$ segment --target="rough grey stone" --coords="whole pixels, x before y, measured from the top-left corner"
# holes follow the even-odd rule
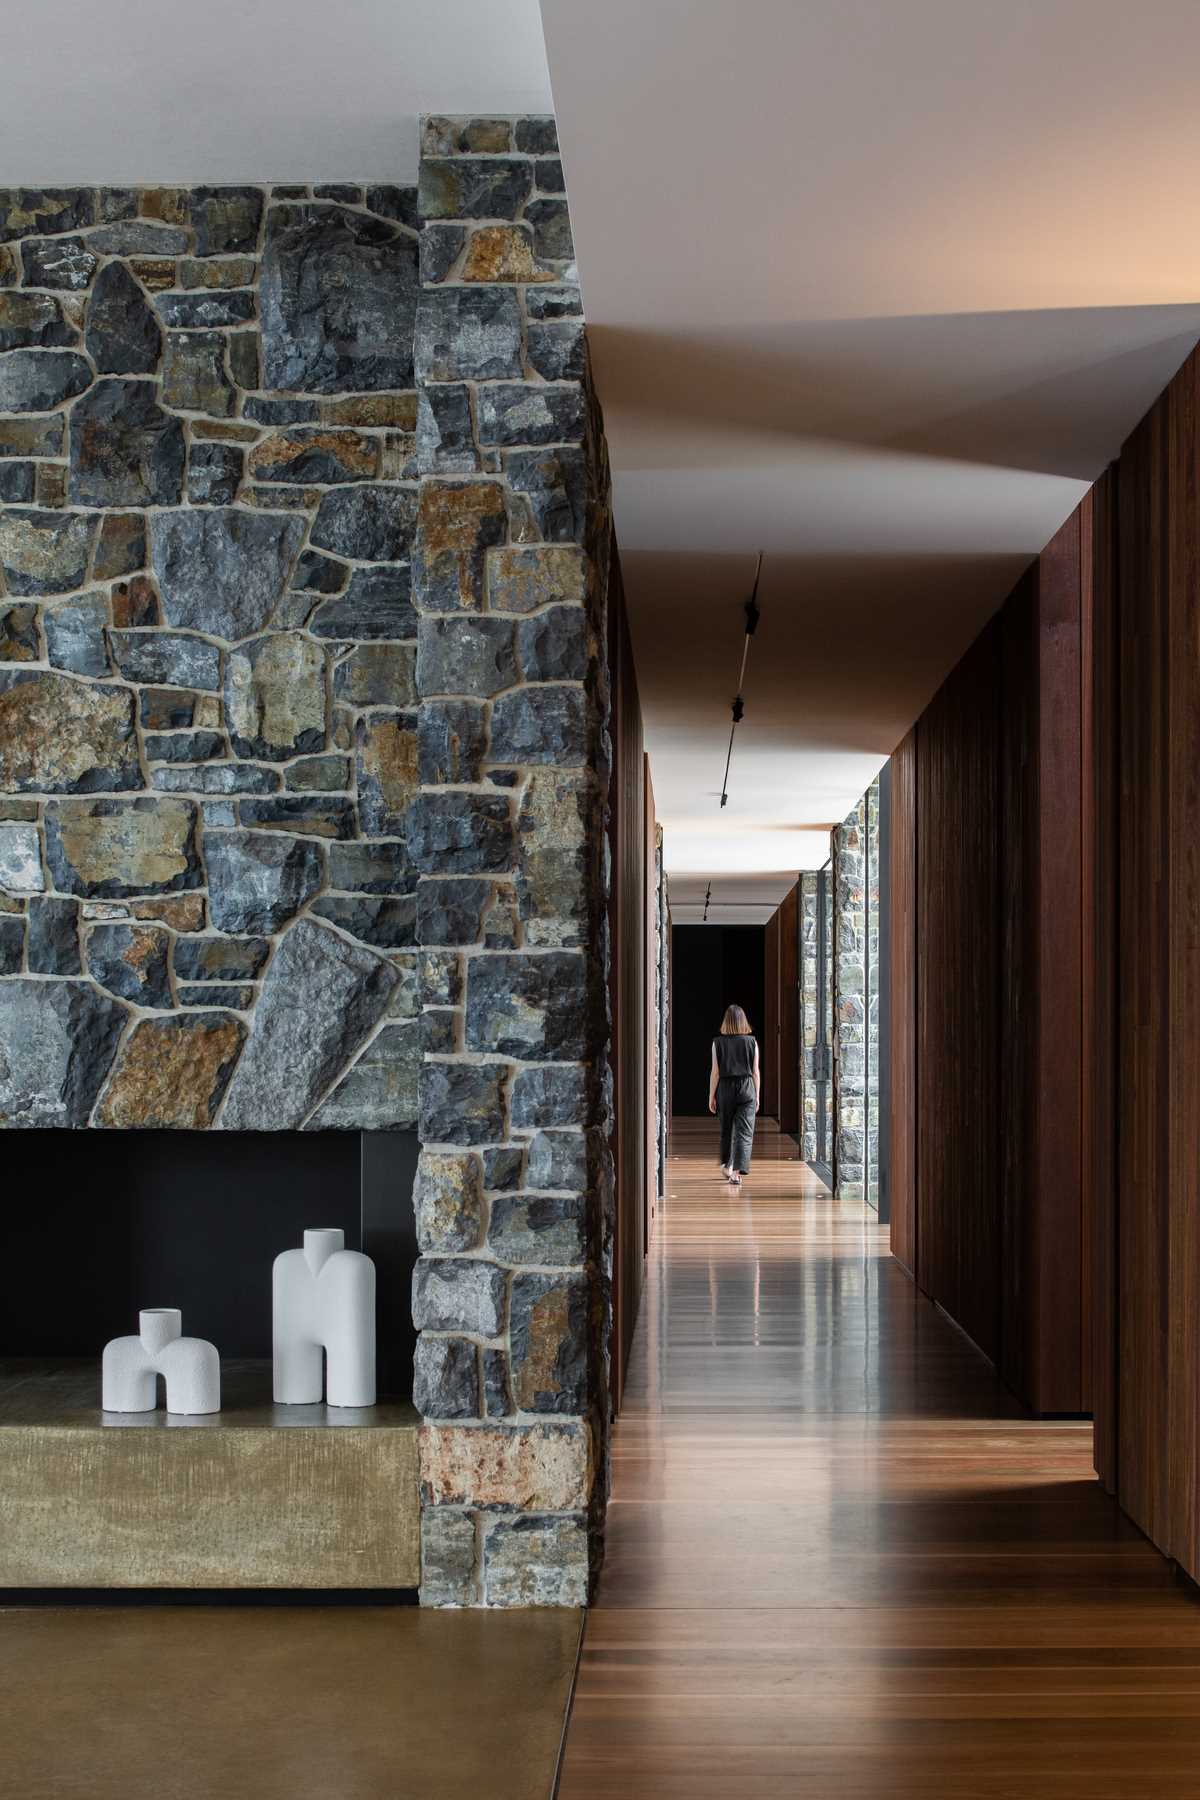
[[[258,1001],[253,1032],[232,1079],[221,1120],[224,1129],[297,1129],[384,1013],[397,975],[388,963],[305,918],[283,935],[269,964]]]
[[[497,1520],[485,1540],[484,1580],[486,1605],[499,1607],[582,1606],[587,1603],[589,1575],[588,1531],[583,1517],[525,1515],[517,1518]]]
[[[27,964],[29,973],[65,977],[80,975],[82,971],[78,926],[78,906],[74,900],[51,897],[31,897],[28,904],[28,929]]]
[[[165,325],[176,330],[215,329],[243,325],[255,317],[255,298],[251,291],[206,291],[201,293],[179,294],[171,293],[160,295],[156,302],[156,310]]]
[[[478,399],[479,440],[482,445],[498,446],[579,443],[583,440],[585,417],[582,388],[578,384],[548,385],[544,383],[495,383],[480,387]]]
[[[526,294],[526,310],[530,322],[552,321],[569,318],[573,319],[582,315],[582,302],[579,288],[570,284],[559,286],[545,286],[531,287]]]
[[[589,1114],[588,1076],[585,1067],[560,1065],[518,1070],[514,1077],[511,1100],[512,1125],[515,1130],[533,1130],[582,1124]]]
[[[490,1418],[505,1417],[513,1411],[508,1359],[505,1351],[495,1348],[484,1348],[482,1354],[485,1414]]]
[[[200,511],[183,510],[155,514],[151,520],[151,557],[168,622],[229,639],[240,639],[262,630],[284,593],[304,537],[305,519],[291,514],[220,508]]]
[[[263,205],[261,189],[247,186],[197,187],[191,192],[189,206],[191,223],[196,235],[196,253],[200,258],[242,252],[252,252],[256,249]]]
[[[98,984],[123,999],[151,1008],[170,1008],[173,1004],[168,972],[169,934],[159,926],[114,922],[97,924],[89,929],[87,945],[88,971]]]
[[[113,261],[104,268],[96,281],[87,308],[85,342],[87,350],[101,373],[118,374],[149,374],[156,370],[161,353],[162,335],[158,321],[144,291],[123,263]]]
[[[411,488],[366,483],[324,494],[309,536],[314,547],[359,561],[392,563],[406,559],[411,550],[417,517],[417,495]]]
[[[420,1042],[423,1055],[451,1055],[458,1050],[458,1023],[460,1015],[455,1009],[426,1008],[420,1015]]]
[[[0,188],[0,243],[36,235],[66,232],[91,225],[95,219],[95,194],[91,188]]]
[[[522,676],[526,682],[580,681],[588,677],[597,658],[597,644],[586,613],[581,606],[554,606],[520,621],[517,630],[518,657]]]
[[[244,831],[229,834],[205,832],[204,853],[207,866],[212,923],[220,932],[270,934],[278,932],[323,884],[324,856],[321,847],[310,839],[290,839],[275,834]]]
[[[513,834],[509,803],[503,796],[450,791],[417,793],[408,810],[407,838],[411,865],[422,873],[465,874],[508,871],[513,857]]]
[[[517,885],[527,944],[571,946],[589,941],[593,915],[604,887],[598,822],[603,802],[598,779],[593,771],[533,770],[526,781],[518,816],[519,859]]]
[[[167,688],[161,689],[143,689],[140,695],[140,719],[143,726],[153,731],[161,731],[191,727],[195,720],[200,695]]]
[[[581,1195],[545,1195],[516,1193],[498,1195],[492,1202],[488,1233],[488,1248],[506,1263],[570,1267],[582,1263],[586,1253],[584,1201]]]
[[[179,980],[196,982],[254,980],[259,974],[270,950],[269,940],[259,937],[189,936],[177,937],[174,949],[174,971]]]
[[[524,219],[533,226],[535,250],[539,257],[549,260],[568,261],[575,256],[567,200],[560,198],[540,198],[532,201],[525,210]]]
[[[515,684],[517,677],[513,624],[509,619],[470,616],[444,616],[422,617],[419,622],[416,673],[420,696],[459,695],[488,698]]]
[[[32,820],[11,819],[0,822],[0,888],[12,893],[25,894],[40,892],[46,885],[41,865],[40,848],[37,826]]]
[[[595,1133],[564,1131],[538,1132],[532,1142],[529,1151],[527,1181],[530,1188],[541,1190],[564,1190],[573,1193],[586,1192],[593,1184],[593,1174],[598,1147]]]
[[[0,292],[0,353],[22,348],[71,346],[77,342],[77,332],[64,320],[59,302],[50,295],[41,293]]]
[[[84,356],[72,351],[43,351],[27,349],[10,351],[0,358],[0,410],[19,413],[48,411],[83,393],[92,382],[92,371]]]
[[[523,153],[533,155],[558,154],[559,146],[555,119],[550,115],[527,117],[516,121],[515,132],[516,148]]]
[[[411,387],[413,326],[419,285],[417,246],[413,238],[360,215],[330,206],[271,209],[262,273],[261,294],[265,387],[290,391],[333,393],[403,389]]]
[[[415,1020],[402,1024],[385,1026],[369,1043],[363,1053],[313,1115],[306,1129],[389,1130],[412,1130],[417,1120],[417,1085],[420,1056]]]
[[[374,894],[408,893],[415,884],[416,877],[408,868],[405,848],[402,843],[374,842],[332,843],[329,850],[329,877],[331,888]]]
[[[0,603],[0,662],[11,663],[35,662],[41,659],[37,627],[38,609],[36,605]]]
[[[421,707],[418,720],[418,776],[422,785],[457,784],[473,783],[479,780],[487,744],[487,712],[483,702],[454,698],[426,700]]]
[[[375,712],[359,717],[356,729],[357,788],[363,836],[406,836],[408,812],[416,790],[416,714],[409,712]]]
[[[484,912],[492,897],[493,885],[490,880],[467,877],[451,879],[427,878],[420,880],[417,889],[417,941],[423,946],[473,945],[479,942],[482,933]]]
[[[243,472],[243,453],[238,445],[211,442],[197,442],[191,446],[188,462],[187,497],[190,505],[229,506],[235,501]]]
[[[297,632],[277,632],[254,640],[228,653],[225,677],[225,715],[235,755],[273,762],[325,748],[327,725],[326,654],[323,648]]]
[[[195,843],[196,808],[188,801],[147,796],[130,800],[93,800],[71,799],[48,802],[45,811],[46,862],[58,891],[92,899],[117,899],[133,895],[162,894],[204,885]]]
[[[495,1337],[504,1327],[506,1273],[496,1265],[478,1259],[421,1257],[414,1268],[412,1298],[413,1321],[419,1330],[467,1331],[483,1337]]]
[[[512,1192],[520,1189],[523,1177],[525,1154],[521,1145],[490,1147],[482,1152],[485,1188],[492,1191]]]
[[[41,457],[57,457],[62,455],[65,435],[64,419],[57,414],[45,417],[0,418],[0,457],[24,456]]]
[[[357,824],[352,800],[343,797],[323,795],[285,795],[263,799],[248,799],[241,802],[240,813],[242,824],[326,838],[348,839],[357,836]]]
[[[346,564],[323,556],[313,551],[305,550],[299,557],[292,578],[292,587],[298,590],[328,595],[340,593],[345,587],[350,571]]]
[[[162,397],[166,406],[219,418],[231,417],[237,411],[237,392],[226,363],[226,339],[223,333],[210,331],[169,331],[166,336],[162,370]]]
[[[522,327],[519,298],[513,287],[496,287],[431,289],[423,293],[417,311],[415,347],[416,376],[419,383],[519,379],[522,374]]]
[[[565,194],[565,183],[562,163],[560,158],[554,156],[540,159],[534,164],[534,176],[537,189],[540,193],[556,194],[560,195]]]
[[[145,756],[149,762],[183,763],[202,763],[221,756],[225,753],[225,738],[219,733],[210,729],[161,734],[148,734],[144,739]]]
[[[53,666],[76,674],[97,677],[111,673],[105,636],[108,619],[108,603],[102,595],[90,594],[68,600],[44,611],[43,628],[46,638],[48,659]]]
[[[334,676],[334,697],[352,706],[363,707],[382,705],[403,709],[411,708],[416,701],[415,664],[416,650],[411,644],[387,642],[361,644],[337,665]]]
[[[508,1069],[504,1063],[428,1062],[422,1065],[420,1079],[419,1133],[422,1144],[486,1144],[504,1137],[504,1112],[503,1091]]]
[[[120,1034],[128,1014],[125,1007],[84,982],[16,979],[0,985],[0,1127],[84,1127],[113,1060]]]
[[[471,1340],[457,1337],[436,1337],[424,1334],[417,1342],[414,1358],[413,1404],[423,1417],[442,1420],[478,1418],[481,1410],[481,1394],[478,1349]]]
[[[421,1512],[421,1601],[423,1606],[446,1607],[470,1606],[476,1598],[475,1564],[476,1534],[474,1520],[467,1514],[453,1509],[426,1507]]]
[[[27,240],[22,247],[25,286],[78,292],[86,289],[99,265],[99,258],[79,236],[39,241]]]
[[[25,934],[25,921],[22,915],[0,914],[0,975],[6,976],[19,975],[21,968]],[[0,990],[0,1013],[3,1008],[3,990]]]
[[[208,983],[192,984],[180,983],[177,990],[180,1005],[184,1007],[195,1007],[229,1009],[236,1011],[248,1010],[254,1005],[255,991],[254,987]]]
[[[542,539],[548,542],[581,542],[586,528],[586,470],[582,451],[573,445],[555,449],[510,451],[505,453],[504,466],[511,485],[527,501],[532,519]]]
[[[69,493],[72,504],[90,507],[172,505],[181,497],[185,450],[182,423],[159,406],[154,382],[111,378],[99,381],[91,392],[77,402],[72,420]]]
[[[575,684],[514,688],[497,699],[492,708],[490,759],[503,764],[551,764],[561,767],[588,761],[588,706],[584,688]]]
[[[527,337],[527,353],[530,366],[547,382],[569,381],[581,382],[586,372],[586,341],[582,318],[564,318],[530,322]]]
[[[0,792],[86,793],[126,789],[142,786],[134,723],[134,695],[121,687],[86,683],[54,670],[0,670]]]
[[[216,646],[198,637],[176,632],[138,630],[134,631],[112,631],[110,635],[113,657],[126,680],[157,685],[169,685],[214,691],[220,687],[220,653]]]
[[[415,898],[411,896],[385,896],[375,897],[323,896],[314,902],[310,910],[361,941],[379,948],[392,949],[410,947],[415,941]]]
[[[98,197],[97,222],[106,223],[137,216],[139,205],[138,191],[133,188],[106,188],[99,189]]]
[[[450,272],[466,244],[467,230],[462,224],[429,222],[422,228],[420,240],[420,280],[425,285],[435,285],[443,281]]]
[[[463,960],[456,952],[445,950],[427,951],[420,956],[420,997],[422,1004],[432,1006],[460,1006],[464,989]]]
[[[35,463],[0,463],[0,505],[33,501],[35,494]]]
[[[480,459],[475,445],[469,387],[460,383],[446,383],[423,387],[419,395],[416,438],[419,469],[426,474],[472,473],[480,468]]]
[[[208,795],[274,793],[280,785],[278,774],[273,770],[234,763],[214,762],[199,765],[154,767],[151,777],[151,786],[157,791],[165,793],[196,793]]]
[[[455,157],[441,158],[427,156],[422,157],[419,174],[418,203],[421,215],[425,220],[474,218],[485,219],[515,219],[532,193],[532,165],[521,159]]]
[[[346,593],[322,602],[312,618],[310,629],[315,636],[343,639],[411,639],[417,636],[417,616],[411,602],[411,573],[407,563],[354,571]]]
[[[357,431],[326,426],[298,426],[281,430],[262,440],[250,451],[250,473],[259,481],[295,485],[310,483],[333,485],[373,479],[380,473],[380,439]]]
[[[407,186],[381,184],[368,187],[366,191],[366,205],[373,212],[414,229],[418,226],[417,189],[415,185]]]
[[[517,1408],[526,1413],[581,1414],[587,1404],[587,1377],[589,1282],[585,1273],[563,1275],[520,1272],[513,1277],[509,1334],[512,1384]]]
[[[347,791],[352,786],[351,759],[340,755],[330,754],[302,758],[290,764],[284,772],[284,784],[287,789],[298,792],[318,792],[323,793]]]
[[[100,522],[93,572],[95,581],[105,581],[141,570],[146,564],[146,536],[145,519],[142,514],[106,513]]]
[[[500,952],[473,957],[468,974],[466,1040],[468,1050],[511,1056],[526,1060],[572,1061],[586,1057],[592,1048],[585,957],[580,953],[549,951],[539,954],[520,952]]]
[[[89,234],[87,241],[92,249],[106,256],[145,256],[172,257],[186,252],[189,247],[188,234],[184,230],[161,223],[134,219],[115,222],[101,227]]]

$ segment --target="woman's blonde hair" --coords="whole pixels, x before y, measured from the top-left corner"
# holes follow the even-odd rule
[[[725,1012],[720,1029],[721,1035],[752,1035],[750,1026],[747,1016],[742,1008],[736,1005],[730,1005]]]

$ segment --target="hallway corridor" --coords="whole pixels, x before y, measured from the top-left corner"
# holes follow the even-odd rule
[[[879,1795],[991,1800],[1171,1800],[1200,1793],[1200,1602],[1106,1497],[1092,1475],[1090,1426],[1028,1419],[968,1343],[913,1287],[861,1205],[838,1205],[777,1133],[760,1129],[754,1171],[736,1196],[717,1178],[714,1128],[706,1120],[678,1124],[615,1449],[615,1483],[599,1602],[589,1616],[559,1800],[875,1800]]]

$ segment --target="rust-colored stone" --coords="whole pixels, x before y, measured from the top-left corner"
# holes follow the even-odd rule
[[[421,491],[417,547],[423,567],[426,604],[432,610],[480,610],[483,603],[483,558],[488,547],[502,541],[507,527],[505,489],[497,482],[430,482]]]
[[[299,427],[271,435],[260,441],[250,453],[247,462],[247,473],[254,479],[273,482],[319,481],[325,483],[374,479],[379,472],[380,446],[379,440],[346,430]]]
[[[153,292],[163,291],[174,288],[176,284],[176,264],[173,259],[161,258],[139,258],[130,260],[131,271],[144,287]]]
[[[358,732],[358,782],[360,814],[365,834],[373,836],[403,835],[405,814],[419,784],[417,736],[414,714],[369,715],[360,720]]]
[[[202,932],[205,928],[205,899],[201,894],[185,894],[155,899],[135,900],[129,903],[129,911],[136,919],[159,921],[182,933]]]
[[[113,624],[117,629],[158,625],[163,623],[158,595],[153,581],[147,576],[140,575],[114,586],[111,596]]]
[[[133,722],[134,695],[130,689],[79,682],[57,672],[31,672],[26,676],[14,675],[0,691],[0,787],[13,791],[64,792],[129,788],[142,785]]]
[[[216,421],[204,421],[194,420],[191,425],[191,438],[206,441],[227,441],[243,443],[255,443],[261,434],[254,425]]]
[[[531,1512],[579,1511],[587,1508],[593,1479],[592,1441],[589,1426],[580,1422],[569,1425],[542,1425],[511,1429],[507,1428],[424,1425],[420,1433],[420,1461],[423,1495],[429,1503],[481,1506],[503,1506]]]
[[[468,245],[461,278],[467,283],[515,283],[528,284],[554,282],[559,278],[554,271],[540,267],[534,254],[531,238],[526,228],[516,224],[482,226],[473,233]]]
[[[206,1014],[143,1020],[124,1043],[95,1120],[101,1126],[125,1129],[205,1129],[210,1125],[246,1036],[243,1024],[232,1015]]]
[[[188,221],[188,196],[185,190],[173,187],[142,189],[140,196],[139,209],[141,216],[173,225],[186,225]]]
[[[417,399],[415,392],[392,392],[342,396],[322,399],[319,404],[320,418],[325,424],[366,427],[394,427],[407,432],[416,431]]]

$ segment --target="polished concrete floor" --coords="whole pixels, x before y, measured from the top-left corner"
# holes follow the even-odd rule
[[[0,1795],[3,1800],[547,1800],[553,1789],[582,1618],[576,1609],[502,1613],[423,1613],[414,1607],[0,1609]]]
[[[921,1795],[967,1800],[1171,1800],[1200,1795],[1200,1603],[1103,1493],[1092,1472],[1089,1425],[1030,1420],[1004,1391],[971,1345],[914,1289],[863,1206],[835,1203],[785,1140],[760,1131],[758,1161],[738,1194],[718,1181],[713,1130],[700,1121],[679,1125],[617,1440],[607,1566],[588,1626],[559,1800],[874,1800]]]

